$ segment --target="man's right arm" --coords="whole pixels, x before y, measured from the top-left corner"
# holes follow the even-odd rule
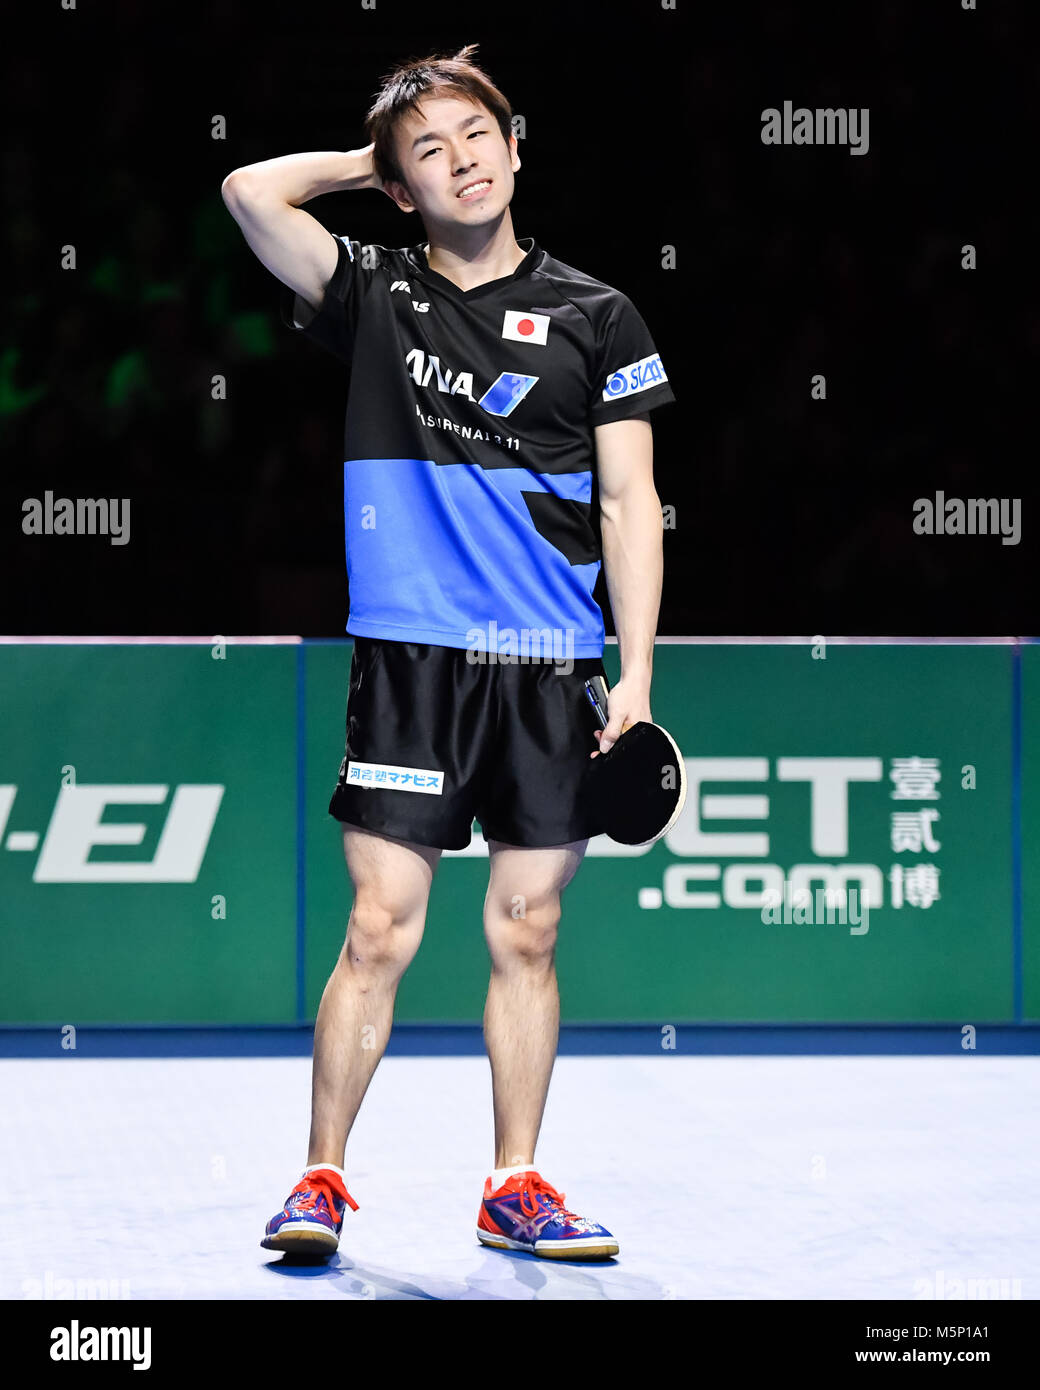
[[[269,271],[303,298],[316,312],[321,308],[326,287],[338,264],[337,239],[299,205],[323,193],[356,188],[383,188],[372,163],[372,145],[357,150],[288,155],[235,169],[225,179],[220,190],[226,206],[240,227],[250,248]]]

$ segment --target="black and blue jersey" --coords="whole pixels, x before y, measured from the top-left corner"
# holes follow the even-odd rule
[[[591,521],[595,426],[640,414],[675,398],[645,323],[626,295],[549,256],[530,237],[517,240],[526,256],[512,274],[465,291],[429,267],[422,246],[393,249],[337,237],[338,263],[318,313],[286,286],[281,299],[282,320],[340,358],[349,370],[344,453],[344,514],[350,609],[346,631],[353,635],[472,649],[487,632],[567,632],[569,656],[602,656],[605,626],[593,593],[602,560],[599,536]]]

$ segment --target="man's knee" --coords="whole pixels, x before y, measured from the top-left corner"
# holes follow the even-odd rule
[[[546,964],[553,959],[561,914],[559,895],[553,894],[530,902],[520,893],[503,902],[488,902],[485,912],[485,932],[492,958],[496,965],[513,964]]]
[[[356,891],[345,938],[344,951],[350,965],[381,970],[403,969],[414,956],[422,934],[424,913],[413,906],[395,902],[392,896],[367,889]]]

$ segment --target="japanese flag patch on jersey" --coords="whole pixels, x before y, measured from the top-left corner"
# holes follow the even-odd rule
[[[546,345],[550,316],[543,314],[506,310],[504,314],[503,326],[501,335],[503,339]]]

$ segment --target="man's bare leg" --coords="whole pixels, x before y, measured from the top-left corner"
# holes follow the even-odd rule
[[[484,1035],[492,1071],[495,1135],[495,1169],[532,1163],[558,1043],[559,997],[555,966],[555,948],[561,911],[561,894],[580,866],[588,840],[546,849],[523,849],[491,840],[489,846],[491,869],[484,911],[485,934],[493,965],[484,1015]]]
[[[355,893],[343,948],[325,988],[316,1020],[312,1077],[312,1115],[307,1167],[324,1162],[343,1167],[347,1137],[389,1038],[398,983],[419,947],[424,929],[430,886],[442,851],[344,826],[344,853]]]

